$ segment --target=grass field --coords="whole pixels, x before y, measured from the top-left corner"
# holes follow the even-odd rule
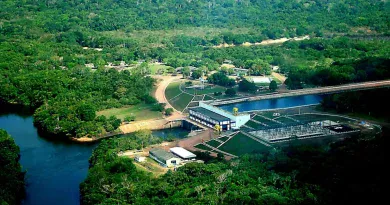
[[[213,100],[213,98],[207,95],[206,95],[204,99],[203,98],[204,101]]]
[[[169,100],[169,102],[174,108],[178,110],[183,111],[190,102],[192,100],[193,96],[188,94],[182,93],[181,95],[176,98],[172,100]]]
[[[270,75],[271,76],[265,76],[269,78],[270,78],[276,82],[278,84],[276,85],[281,85],[282,83],[280,80]],[[258,86],[263,86],[267,88],[268,88],[270,83],[254,83]]]
[[[161,69],[165,72],[162,73],[166,73],[167,69],[171,67],[169,66],[157,64],[149,64],[149,67],[151,71],[152,76],[153,75],[155,75],[159,69]]]
[[[181,83],[180,81],[178,82],[173,82],[168,85],[165,91],[165,95],[167,100],[169,100],[183,92],[181,92],[180,88],[179,90],[179,87]]]
[[[152,111],[151,109],[152,105],[148,105],[140,104],[141,105],[129,106],[131,107],[116,108],[104,110],[97,112],[97,115],[103,115],[107,117],[109,117],[113,115],[122,120],[126,117],[129,116],[134,115],[136,116],[135,120],[137,121],[142,120],[153,119],[157,119],[162,118],[162,113],[157,111]]]
[[[255,129],[263,128],[266,127],[262,125],[254,122],[253,121],[249,121],[244,125],[251,127]]]
[[[187,106],[190,107],[195,107],[199,106],[199,103],[197,102],[192,102]]]
[[[282,117],[278,117],[280,118],[275,118],[273,119],[286,124],[297,123],[295,121],[288,118]]]
[[[235,135],[235,136],[220,147],[218,148],[221,150],[238,156],[250,153],[257,152],[264,152],[269,150],[269,147],[266,146],[244,135],[240,133],[239,133]]]
[[[207,151],[211,151],[212,149],[202,144],[197,144],[199,145],[195,145],[194,147],[199,149]]]
[[[224,95],[224,93],[226,89],[226,88],[219,86],[212,86],[214,87],[209,86],[205,86],[205,89],[201,90],[202,89],[186,89],[185,91],[189,93],[198,95],[207,94],[213,94],[215,92],[222,92]]]
[[[182,82],[183,81],[177,81],[179,82],[174,82],[169,84],[165,91],[165,94],[167,99],[172,106],[176,109],[180,111],[183,111],[191,101],[193,97],[192,95],[184,93],[180,90],[180,86]]]
[[[270,83],[255,83],[256,86],[262,86],[267,88],[268,90],[269,84]]]
[[[217,147],[221,144],[221,143],[214,140],[209,140],[211,141],[206,142],[207,144],[216,148]]]
[[[194,97],[194,101],[201,101],[203,99],[203,95],[198,96],[200,95],[198,95]]]
[[[218,138],[218,140],[226,142],[224,141],[226,141],[230,138],[228,137],[222,137]]]
[[[188,89],[184,92],[187,92],[191,94],[184,93],[180,90],[180,86],[185,82],[183,81],[179,81],[177,82],[173,82],[169,84],[165,91],[166,98],[167,98],[169,102],[174,108],[178,110],[183,111],[186,106],[190,103],[193,97],[192,93],[196,92],[192,89]],[[226,88],[219,86],[213,86],[212,88],[208,89],[207,88],[203,90],[197,90],[196,93],[198,95],[208,94],[212,95],[212,93],[217,92],[223,92],[227,89]],[[195,96],[195,97],[194,101],[198,101],[202,99],[204,97],[202,96]],[[224,95],[222,95],[217,97],[213,96],[218,99],[223,98],[230,98]],[[206,95],[204,99],[203,100],[211,100],[214,99]]]
[[[146,161],[142,163],[137,162],[133,161],[133,164],[135,164],[136,168],[139,170],[150,172],[152,173],[154,177],[157,177],[164,174],[169,170],[167,169],[165,169],[158,164],[157,162],[152,159],[148,157],[146,157]]]
[[[253,119],[257,121],[261,122],[270,126],[279,125],[279,123],[274,122],[270,120],[265,119],[259,116],[255,116]]]

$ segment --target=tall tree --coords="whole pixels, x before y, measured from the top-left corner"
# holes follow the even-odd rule
[[[269,85],[269,90],[274,91],[277,89],[277,84],[275,80],[272,80]]]

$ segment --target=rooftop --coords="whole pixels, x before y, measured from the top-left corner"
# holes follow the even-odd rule
[[[181,147],[173,147],[175,148],[170,148],[170,151],[175,154],[184,159],[193,158],[197,157],[196,156],[196,155],[192,153]]]
[[[230,119],[221,115],[211,111],[202,107],[195,107],[197,108],[193,108],[189,109],[192,110],[196,112],[203,113],[201,114],[206,115],[211,118],[220,122],[223,121],[230,121]]]
[[[175,158],[175,156],[171,153],[159,148],[154,148],[152,149],[148,152],[154,155],[154,156],[163,161],[165,161],[171,159],[171,158]]]

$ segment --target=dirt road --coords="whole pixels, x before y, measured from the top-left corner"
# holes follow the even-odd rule
[[[129,133],[144,129],[154,130],[161,129],[168,127],[169,127],[169,124],[167,124],[170,120],[181,119],[185,117],[182,113],[178,111],[170,105],[168,101],[165,96],[165,90],[170,83],[181,78],[181,76],[154,76],[152,77],[158,80],[159,80],[155,94],[154,92],[155,97],[159,103],[166,103],[166,108],[171,108],[175,109],[171,116],[167,117],[163,119],[155,120],[148,120],[132,122],[133,123],[121,125],[120,128],[123,133]]]
[[[165,119],[169,120],[172,120],[181,118],[186,117],[181,112],[177,110],[171,105],[170,104],[166,98],[165,93],[165,91],[168,85],[173,81],[181,79],[183,77],[180,75],[176,76],[154,76],[154,78],[160,80],[159,85],[158,83],[157,88],[155,93],[155,97],[159,103],[166,103],[166,108],[173,108],[175,112],[170,116]]]
[[[290,38],[271,39],[265,40],[264,40],[261,42],[252,43],[246,42],[240,45],[238,45],[230,44],[230,45],[226,43],[218,45],[213,46],[211,47],[217,48],[221,48],[239,46],[252,46],[263,45],[280,44],[290,40],[293,40],[298,41],[310,39],[310,37],[311,36],[307,35],[306,36]]]
[[[276,78],[282,82],[283,85],[286,79],[286,77],[278,73],[274,72],[272,72],[272,76]]]

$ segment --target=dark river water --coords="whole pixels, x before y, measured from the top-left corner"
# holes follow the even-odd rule
[[[70,142],[66,140],[53,140],[53,136],[42,136],[33,125],[33,119],[30,113],[21,112],[21,108],[10,108],[0,104],[0,128],[4,129],[13,137],[21,152],[21,157],[20,161],[23,167],[27,172],[26,176],[27,184],[26,192],[28,197],[22,203],[26,205],[76,205],[80,203],[79,188],[79,184],[86,178],[88,170],[88,160],[93,150],[99,143],[89,144],[81,144]],[[258,101],[247,102],[222,106],[223,109],[230,111],[235,107],[239,107],[239,111],[280,108],[320,103],[322,97],[317,95],[304,96]],[[172,134],[179,138],[186,137],[186,131],[175,129],[170,130],[156,131],[152,134],[164,138]]]
[[[86,178],[88,169],[88,160],[93,150],[98,144],[79,144],[63,141],[56,141],[45,138],[39,136],[37,130],[33,125],[33,120],[32,116],[24,116],[16,114],[0,114],[0,128],[5,129],[14,139],[16,143],[20,148],[21,157],[20,162],[27,172],[26,177],[27,186],[26,191],[27,196],[23,203],[27,205],[42,205],[51,204],[64,205],[79,204],[80,199],[79,192],[79,184]]]
[[[38,133],[37,129],[33,124],[33,118],[30,113],[20,111],[25,109],[18,106],[5,106],[0,103],[0,128],[4,129],[12,136],[16,143],[20,148],[21,159],[20,159],[23,169],[27,171],[26,178],[27,187],[26,188],[26,198],[22,203],[26,205],[75,205],[80,204],[79,185],[87,177],[89,163],[88,160],[98,143],[88,144],[81,144],[62,139],[63,140],[54,140],[52,136],[48,136]],[[164,138],[171,134],[178,138],[183,138],[189,133],[182,129],[171,129],[169,130],[153,131],[154,135]],[[121,136],[126,138],[126,135]]]
[[[253,101],[244,102],[219,106],[221,108],[225,110],[231,112],[235,106],[239,111],[240,112],[257,110],[272,109],[285,108],[305,105],[316,104],[320,103],[324,96],[318,95],[303,95],[305,96],[300,96],[281,98],[265,100]]]

